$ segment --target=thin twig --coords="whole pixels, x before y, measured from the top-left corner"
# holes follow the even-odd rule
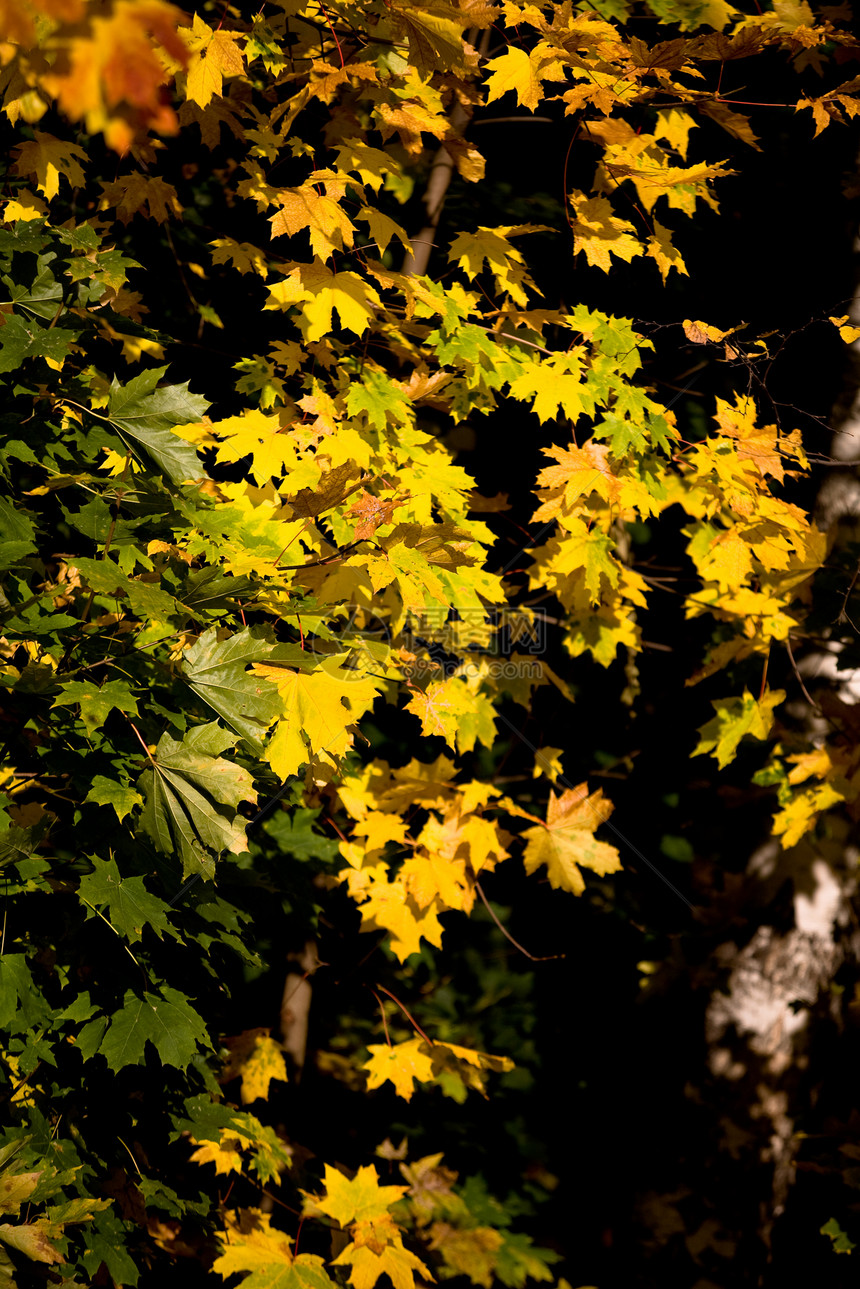
[[[476,880],[474,885],[485,907],[496,925],[510,943],[531,961],[539,962],[562,959],[566,957],[565,953],[541,956],[534,955],[524,948],[509,932],[500,921],[491,906],[479,882]]]
[[[435,1046],[434,1042],[425,1032],[404,1005],[393,993],[379,983],[378,988],[390,998],[394,1001],[413,1026],[416,1031],[430,1046]]]
[[[791,646],[790,633],[786,637],[785,642],[787,651],[795,676],[806,699],[814,711],[822,712],[821,706],[813,700],[808,691],[796,663]]]
[[[373,987],[369,986],[376,999],[379,1006],[385,1035],[386,1042],[390,1048],[392,1045],[389,1033],[386,1016],[384,1010],[384,1005]]]

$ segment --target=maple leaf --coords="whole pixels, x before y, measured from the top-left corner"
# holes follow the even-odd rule
[[[360,1167],[351,1179],[326,1163],[324,1175],[325,1196],[314,1200],[314,1207],[334,1220],[344,1228],[354,1221],[369,1220],[386,1215],[391,1206],[405,1195],[408,1188],[399,1186],[380,1186],[376,1168],[371,1164]]]
[[[284,189],[277,193],[278,210],[269,220],[273,236],[294,236],[304,229],[308,229],[312,252],[323,261],[335,251],[353,247],[355,227],[337,200],[327,193],[320,193],[313,185],[318,180],[313,176],[302,188]],[[342,195],[345,184],[339,184],[339,195]]]
[[[654,129],[654,137],[665,139],[685,160],[687,155],[689,136],[691,130],[698,127],[698,122],[687,112],[674,107],[657,112],[657,124]]]
[[[352,730],[358,717],[372,707],[381,687],[380,681],[343,667],[345,655],[334,655],[310,673],[263,663],[254,664],[254,673],[276,683],[282,702],[282,717],[267,749],[267,758],[280,779],[292,774],[315,756],[323,756],[335,765],[352,745]]]
[[[122,176],[109,184],[102,183],[102,196],[100,202],[100,210],[115,209],[117,218],[126,225],[137,213],[164,224],[172,213],[176,217],[182,216],[183,210],[174,187],[157,176],[135,172],[129,175]]]
[[[281,713],[282,707],[275,687],[263,676],[255,676],[246,670],[248,664],[257,663],[279,647],[279,656],[284,656],[285,646],[278,647],[268,628],[249,628],[220,640],[217,628],[209,628],[183,656],[183,670],[190,686],[250,747],[259,753],[266,733]]]
[[[206,108],[212,98],[222,94],[224,77],[238,76],[244,73],[244,61],[237,44],[241,34],[219,28],[213,31],[195,12],[190,33],[186,33],[187,46],[196,56],[191,59],[188,67],[186,83],[186,97],[196,103],[202,108]]]
[[[369,225],[370,236],[376,244],[380,255],[383,255],[389,243],[393,237],[397,237],[407,252],[412,255],[413,249],[412,244],[402,226],[384,213],[372,208],[363,207],[358,213],[357,217]]]
[[[472,751],[477,740],[489,747],[495,740],[495,725],[492,703],[486,696],[472,690],[465,678],[453,677],[446,681],[431,683],[424,692],[416,691],[405,709],[421,719],[422,733],[442,735],[450,745],[459,752]]]
[[[126,682],[113,680],[104,683],[100,686],[91,682],[79,681],[66,682],[61,686],[62,694],[54,700],[54,707],[79,704],[81,720],[90,736],[103,726],[111,711],[115,709],[134,716],[138,715],[137,700]]]
[[[465,1275],[475,1284],[487,1289],[492,1285],[498,1262],[498,1254],[504,1242],[503,1234],[494,1228],[485,1226],[477,1226],[461,1229],[446,1222],[437,1221],[432,1224],[429,1232],[431,1249],[441,1254],[449,1274],[454,1276]]]
[[[367,1046],[371,1058],[362,1066],[368,1073],[368,1089],[373,1090],[389,1080],[393,1085],[397,1094],[409,1102],[413,1094],[414,1082],[425,1083],[433,1080],[433,1061],[428,1052],[428,1045],[418,1037],[392,1045],[384,1044]]]
[[[211,433],[220,441],[216,453],[217,462],[235,463],[247,456],[251,457],[250,472],[258,484],[264,484],[299,466],[300,460],[295,441],[283,427],[281,416],[277,413],[267,414],[260,409],[247,409],[243,415],[226,418],[211,425]]]
[[[474,279],[482,270],[485,261],[493,274],[498,290],[508,292],[514,301],[523,306],[528,303],[525,286],[534,286],[525,269],[525,263],[521,252],[508,241],[511,236],[550,230],[539,225],[521,225],[492,228],[481,226],[473,233],[459,233],[451,244],[448,256],[449,262],[456,260],[470,279]]]
[[[380,525],[391,522],[393,512],[396,507],[403,504],[406,498],[393,497],[386,499],[377,497],[362,488],[359,498],[346,513],[350,517],[354,517],[360,520],[354,529],[356,539],[361,540],[371,538]]]
[[[345,882],[351,895],[360,905],[363,931],[383,929],[391,933],[391,949],[402,963],[414,953],[420,952],[422,937],[437,948],[441,946],[442,928],[437,915],[442,906],[435,899],[428,907],[421,909],[411,897],[406,883],[398,878],[388,881],[385,864],[371,865],[369,871],[344,870],[339,875],[340,880]]]
[[[546,745],[535,752],[535,762],[532,773],[532,778],[538,778],[545,774],[553,785],[562,773],[561,757],[564,753],[564,749]]]
[[[612,254],[627,263],[644,252],[642,245],[635,235],[635,229],[629,221],[615,217],[610,201],[601,196],[586,198],[583,193],[575,191],[570,195],[575,214],[572,230],[574,240],[573,255],[583,251],[589,264],[601,268],[605,273],[610,271]]]
[[[270,271],[264,252],[250,243],[237,241],[229,237],[221,237],[208,243],[213,248],[212,257],[213,265],[229,264],[241,274],[253,273],[265,280],[268,276]]]
[[[523,106],[534,112],[539,104],[542,91],[541,82],[535,71],[532,60],[527,52],[518,46],[511,45],[504,54],[486,63],[486,69],[492,73],[487,82],[488,93],[487,104],[510,92],[516,92],[519,106]]]
[[[546,825],[527,829],[523,835],[527,842],[524,860],[527,873],[532,874],[544,863],[547,868],[550,885],[580,895],[586,886],[579,868],[587,868],[601,876],[619,871],[622,867],[617,849],[594,838],[594,829],[607,820],[613,805],[604,798],[600,789],[589,795],[587,783],[583,782],[577,787],[566,790],[560,797],[550,792]]]
[[[224,1083],[241,1076],[241,1098],[243,1105],[259,1098],[268,1099],[271,1080],[287,1081],[287,1072],[282,1045],[270,1037],[270,1031],[266,1029],[253,1029],[224,1041],[230,1052],[230,1061],[218,1081]]]
[[[212,855],[217,857],[225,851],[238,855],[247,849],[245,822],[236,811],[241,801],[256,801],[250,774],[238,765],[218,755],[237,740],[214,723],[190,730],[179,743],[166,734],[162,736],[148,766],[135,785],[145,799],[140,825],[162,853],[179,855],[185,873],[212,872]]]
[[[225,1211],[223,1231],[218,1233],[223,1253],[214,1261],[212,1269],[225,1279],[237,1273],[249,1273],[240,1283],[247,1289],[333,1289],[333,1282],[325,1271],[323,1258],[307,1253],[293,1255],[291,1238],[285,1233],[271,1227],[271,1216],[256,1209]]]
[[[359,1224],[354,1233],[356,1238],[334,1259],[332,1265],[351,1265],[349,1282],[356,1289],[372,1289],[382,1275],[388,1275],[395,1289],[414,1289],[416,1272],[432,1281],[433,1277],[423,1262],[403,1246],[401,1238],[391,1239],[385,1244],[380,1238],[380,1223]],[[370,1229],[362,1231],[360,1226],[365,1225]]]
[[[533,517],[537,522],[549,519],[562,505],[569,510],[573,509],[581,497],[587,496],[593,491],[611,503],[618,500],[620,488],[618,479],[608,463],[609,450],[606,446],[589,441],[582,447],[564,448],[555,445],[544,450],[544,454],[554,458],[559,464],[546,467],[539,473],[537,480],[538,486],[550,490],[550,495]]]
[[[510,394],[517,399],[533,399],[533,410],[542,422],[556,417],[561,410],[575,425],[580,415],[592,413],[594,406],[594,399],[584,375],[581,352],[574,348],[570,352],[554,354],[542,362],[525,363],[520,373],[510,385]]]
[[[270,298],[264,308],[288,309],[297,303],[300,307],[302,332],[307,343],[318,340],[332,331],[332,313],[336,309],[341,326],[360,336],[367,329],[381,303],[378,293],[363,279],[356,274],[349,271],[334,273],[318,262],[312,265],[302,266],[291,271],[290,275],[270,288]]]
[[[654,219],[654,235],[648,239],[647,249],[646,253],[654,259],[660,271],[662,280],[665,284],[669,271],[674,269],[683,275],[689,276],[688,271],[682,257],[672,243],[670,231]]]
[[[460,8],[434,0],[434,3],[418,6],[392,3],[391,10],[407,39],[409,62],[423,79],[435,72],[463,67],[468,46],[464,46],[463,28],[470,20]]]
[[[773,709],[785,699],[785,690],[769,690],[757,701],[746,689],[741,697],[711,701],[717,715],[699,730],[700,740],[693,752],[693,756],[709,753],[715,757],[721,770],[733,760],[743,737],[748,736],[761,740],[768,738],[773,722]]]
[[[95,775],[85,801],[101,805],[110,805],[115,811],[120,823],[135,807],[143,804],[142,796],[129,786],[106,778],[99,775]]]
[[[87,154],[83,149],[74,144],[63,141],[50,134],[34,130],[34,141],[21,144],[15,149],[15,159],[11,167],[13,173],[20,175],[32,175],[38,188],[49,201],[58,194],[61,176],[72,188],[82,187],[85,182],[84,171],[79,163],[88,161]],[[7,206],[6,218],[11,217]]]
[[[144,926],[151,926],[160,939],[164,931],[176,934],[166,916],[168,905],[147,891],[143,878],[135,876],[122,878],[114,859],[103,861],[94,857],[92,873],[82,878],[78,889],[79,898],[88,906],[87,917],[94,916],[94,910],[107,905],[110,916],[110,923],[120,935],[125,936],[131,943],[140,940]]]
[[[772,834],[780,838],[783,849],[789,849],[798,843],[805,834],[814,828],[820,816],[825,812],[845,800],[845,793],[832,783],[827,782],[808,787],[793,795],[791,801],[775,814],[772,824]]]

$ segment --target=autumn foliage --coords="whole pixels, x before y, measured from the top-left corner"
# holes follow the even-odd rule
[[[576,302],[548,299],[529,254],[555,234],[587,273],[647,266],[656,293],[685,273],[684,242],[760,147],[752,120],[723,87],[737,66],[752,85],[760,61],[779,56],[798,83],[791,119],[803,143],[858,114],[860,84],[839,70],[857,46],[845,11],[784,0],[747,12],[718,0],[594,0],[594,4],[282,0],[259,8],[201,3],[191,14],[163,0],[0,0],[0,59],[8,159],[0,235],[3,486],[0,508],[4,914],[0,966],[6,1130],[0,1154],[0,1280],[16,1283],[143,1285],[241,1275],[247,1289],[409,1288],[453,1276],[484,1287],[553,1280],[561,1251],[534,1245],[515,1203],[502,1203],[416,1126],[321,1160],[306,1150],[303,1124],[284,1120],[277,1096],[316,1059],[265,1013],[236,1028],[228,999],[323,935],[376,951],[377,976],[339,1018],[338,1040],[317,1056],[317,1075],[368,1099],[396,1095],[397,1122],[426,1098],[463,1104],[515,1085],[519,1050],[485,1052],[494,1028],[443,1006],[446,943],[470,916],[503,954],[511,948],[487,892],[500,865],[519,870],[523,901],[541,880],[565,899],[623,878],[624,844],[610,831],[611,791],[564,778],[561,749],[522,735],[523,773],[506,778],[493,751],[541,696],[568,710],[585,664],[635,675],[644,618],[663,588],[640,562],[630,533],[660,530],[685,563],[684,620],[709,624],[685,683],[723,686],[689,751],[727,768],[746,738],[763,745],[761,785],[775,791],[772,834],[794,847],[835,808],[856,811],[860,780],[856,743],[778,733],[787,690],[770,686],[767,659],[802,642],[829,539],[797,498],[811,468],[799,430],[749,377],[777,342],[705,320],[676,318],[673,340],[740,375],[693,438],[642,371],[658,339],[594,304],[591,274]],[[436,237],[425,272],[414,272],[422,244],[409,219],[440,162],[465,194],[487,177],[472,116],[494,104],[506,114],[548,112],[569,123],[578,187],[560,157],[558,223],[464,224]],[[456,451],[476,422],[504,415],[542,452],[514,558],[497,555],[508,498],[482,495]],[[860,333],[841,312],[826,324],[849,345]],[[538,647],[549,604],[556,645]],[[314,969],[290,967],[298,989]]]

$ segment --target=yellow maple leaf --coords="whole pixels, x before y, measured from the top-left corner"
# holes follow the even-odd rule
[[[407,252],[412,255],[413,249],[412,244],[402,226],[382,212],[370,207],[363,207],[358,213],[357,218],[368,223],[371,237],[376,243],[379,254],[383,255],[389,243],[393,237],[397,237]]]
[[[237,241],[229,237],[222,237],[208,243],[213,248],[212,259],[213,265],[229,264],[241,274],[254,273],[266,280],[270,271],[264,252],[250,243]]]
[[[495,739],[495,724],[493,704],[487,695],[472,690],[464,677],[452,677],[445,681],[430,683],[425,691],[415,691],[405,709],[420,718],[423,734],[441,734],[457,752],[472,751],[477,740],[486,746],[491,746]]]
[[[670,108],[658,111],[657,124],[654,129],[654,137],[663,139],[686,160],[688,147],[689,137],[691,130],[698,127],[698,122],[687,112],[677,108]]]
[[[370,880],[360,892],[362,921],[362,930],[384,929],[391,933],[391,949],[402,963],[414,953],[420,952],[422,938],[437,948],[441,947],[442,927],[436,914],[442,908],[436,899],[426,909],[420,909],[410,895],[406,883],[398,878],[387,880],[384,865],[372,871]]]
[[[772,834],[780,838],[783,849],[788,849],[797,844],[806,833],[812,830],[823,812],[845,800],[844,794],[831,784],[826,782],[803,789],[794,795],[789,803],[775,815],[772,824]]]
[[[523,106],[534,112],[537,108],[542,94],[541,81],[537,75],[531,58],[525,50],[515,45],[510,45],[504,54],[486,63],[484,68],[491,73],[487,80],[488,95],[486,103],[490,103],[509,92],[516,92],[519,106]]]
[[[605,273],[610,271],[612,254],[626,262],[644,253],[642,244],[635,235],[635,229],[629,221],[616,217],[609,201],[601,196],[586,198],[583,193],[575,191],[570,195],[576,218],[571,226],[574,240],[573,255],[583,251],[589,264],[601,268]]]
[[[551,503],[556,500],[571,511],[579,499],[595,492],[609,503],[617,501],[619,496],[619,480],[609,464],[609,448],[590,439],[583,448],[554,446],[544,449],[544,454],[554,458],[558,464],[543,468],[536,479],[539,487],[552,490],[550,495],[535,515],[535,520],[545,520],[551,517]]]
[[[527,873],[532,874],[542,865],[546,865],[550,883],[553,887],[566,889],[577,895],[584,891],[585,885],[580,868],[588,868],[601,876],[621,870],[620,857],[616,848],[595,839],[594,830],[610,816],[613,804],[605,799],[600,789],[589,795],[587,782],[583,782],[578,787],[566,790],[560,797],[550,792],[546,825],[527,829],[522,836],[527,842],[524,860]]]
[[[251,456],[250,473],[259,485],[263,485],[298,467],[300,460],[295,440],[283,428],[278,413],[268,414],[259,409],[248,409],[243,415],[226,418],[212,425],[209,430],[219,444],[215,459],[220,463],[232,463]]]
[[[87,160],[86,151],[74,144],[58,139],[54,135],[35,130],[33,141],[20,144],[14,149],[15,159],[11,167],[12,172],[19,175],[30,175],[34,177],[37,187],[49,201],[58,194],[61,176],[73,189],[85,184],[85,175],[80,163]]]
[[[213,1270],[225,1279],[237,1273],[248,1272],[255,1273],[251,1278],[255,1284],[294,1283],[298,1285],[324,1285],[328,1279],[324,1270],[324,1260],[319,1256],[305,1253],[293,1255],[291,1236],[271,1227],[271,1216],[256,1209],[227,1211],[224,1215],[224,1229],[218,1233],[222,1251],[213,1264]],[[293,1281],[280,1279],[293,1273]]]
[[[332,1218],[343,1227],[360,1220],[371,1220],[385,1216],[391,1206],[405,1195],[408,1188],[401,1186],[380,1186],[378,1174],[374,1165],[370,1164],[360,1167],[351,1179],[326,1163],[324,1175],[325,1196],[314,1200],[314,1208]]]
[[[672,243],[670,231],[654,219],[654,235],[648,239],[647,249],[646,253],[655,260],[660,271],[664,284],[670,270],[674,269],[683,275],[689,276],[684,260]]]
[[[373,1289],[381,1275],[388,1275],[395,1289],[415,1289],[415,1272],[432,1281],[433,1277],[423,1262],[403,1246],[401,1236],[384,1244],[379,1238],[378,1224],[373,1224],[372,1229],[366,1233],[359,1230],[355,1232],[357,1238],[351,1243],[333,1260],[332,1265],[351,1265],[349,1282],[356,1289]],[[365,1236],[360,1243],[358,1236]]]
[[[537,778],[545,774],[553,784],[562,772],[561,758],[564,753],[564,749],[546,745],[535,752],[535,763],[533,768],[532,777]]]
[[[368,1089],[373,1090],[389,1080],[393,1085],[397,1094],[409,1102],[414,1090],[414,1082],[425,1083],[433,1080],[433,1059],[428,1053],[428,1045],[418,1037],[395,1044],[367,1045],[370,1058],[363,1067],[368,1073]]]
[[[403,842],[408,832],[408,824],[399,815],[373,810],[357,823],[354,831],[356,836],[365,837],[368,850],[381,850],[389,842]]]
[[[242,1173],[242,1151],[254,1143],[235,1129],[222,1127],[219,1131],[219,1142],[207,1141],[200,1144],[192,1138],[192,1144],[200,1146],[191,1157],[191,1161],[201,1164],[214,1163],[216,1174],[235,1172]]]
[[[282,1045],[265,1033],[257,1036],[253,1049],[241,1065],[241,1102],[247,1104],[259,1098],[267,1099],[269,1094],[269,1086],[272,1080],[287,1081],[287,1072]]]
[[[48,214],[48,209],[44,202],[39,197],[32,193],[20,190],[15,197],[7,200],[3,209],[3,221],[9,223],[21,220],[26,222],[44,217]]]
[[[195,13],[191,30],[186,37],[187,43],[194,55],[188,67],[185,97],[205,109],[213,97],[222,95],[224,77],[242,75],[245,69],[243,57],[237,44],[241,34],[220,29],[213,30]]]
[[[295,772],[315,756],[324,756],[333,764],[352,747],[351,729],[359,716],[372,706],[381,688],[381,681],[343,667],[344,655],[332,655],[317,669],[309,673],[263,663],[254,664],[254,672],[276,682],[284,704],[284,715],[278,724],[267,750],[267,759],[282,780]]]
[[[283,279],[271,287],[265,309],[289,309],[296,305],[300,305],[302,330],[306,342],[314,342],[331,333],[333,311],[337,312],[342,327],[360,336],[366,330],[381,304],[380,296],[364,279],[349,271],[334,273],[318,260],[312,264],[297,266]]]
[[[543,226],[533,225],[491,227],[481,226],[473,232],[459,233],[451,244],[448,256],[449,262],[456,261],[472,281],[483,269],[485,263],[493,274],[498,290],[507,292],[516,303],[524,307],[528,304],[527,287],[536,289],[526,270],[523,254],[508,241],[511,236],[543,231],[549,231]]]
[[[320,193],[310,180],[300,188],[279,190],[276,198],[279,209],[269,220],[273,237],[283,236],[293,237],[304,229],[308,229],[312,252],[322,260],[329,258],[333,251],[351,248],[354,242],[354,226],[337,200],[328,192]],[[345,187],[342,183],[340,195]]]

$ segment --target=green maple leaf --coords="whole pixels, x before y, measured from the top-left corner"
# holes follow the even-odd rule
[[[101,906],[108,905],[110,924],[132,943],[140,939],[143,926],[151,926],[160,939],[163,931],[177,934],[167,919],[168,905],[148,892],[141,877],[121,878],[115,859],[104,861],[93,857],[94,872],[81,878],[78,893],[82,901],[91,907],[86,916],[91,917]]]
[[[9,317],[0,331],[0,373],[12,372],[18,369],[26,359],[40,357],[60,362],[70,353],[75,334],[59,326],[52,329],[42,326],[32,318],[25,319],[16,314]]]
[[[98,775],[94,778],[85,802],[100,805],[108,805],[113,807],[120,822],[132,811],[135,806],[143,804],[143,799],[131,786]]]
[[[111,680],[99,686],[91,682],[71,681],[60,686],[63,692],[54,702],[54,707],[80,704],[80,714],[87,733],[90,736],[103,726],[110,712],[115,708],[130,715],[138,715],[137,701],[125,681]]]
[[[221,640],[215,628],[208,629],[184,655],[183,670],[188,682],[201,699],[219,715],[244,741],[252,751],[260,755],[267,731],[281,713],[282,705],[276,687],[261,677],[246,672],[248,664],[270,657],[277,648],[279,657],[285,651],[279,647],[270,628],[249,628]]]
[[[247,850],[244,819],[236,813],[240,801],[256,801],[250,775],[238,765],[219,756],[219,752],[236,740],[214,723],[191,730],[179,743],[166,734],[161,738],[154,756],[136,784],[146,800],[140,824],[161,852],[180,857],[185,875],[191,872],[212,874],[214,857],[226,851],[237,854]]]
[[[114,377],[111,387],[108,411],[109,418],[136,455],[144,454],[175,483],[206,478],[197,453],[193,447],[172,433],[172,427],[199,421],[209,407],[207,399],[189,393],[188,384],[156,387],[168,368],[162,367],[142,372],[123,387]]]
[[[299,808],[291,814],[284,811],[277,812],[264,826],[265,832],[275,840],[281,852],[296,859],[303,860],[318,859],[326,861],[334,859],[339,853],[338,841],[334,838],[328,838],[314,830],[312,825],[322,811],[318,809]]]
[[[114,1073],[128,1065],[141,1064],[146,1043],[151,1041],[163,1064],[182,1069],[187,1067],[200,1045],[209,1046],[204,1022],[190,1005],[186,997],[168,986],[162,986],[161,997],[146,992],[141,999],[131,991],[125,993],[123,1008],[111,1017],[109,1027],[99,1049]]]
[[[111,559],[106,558],[99,560],[77,557],[74,564],[87,588],[99,594],[128,597],[133,613],[141,619],[153,619],[164,622],[176,613],[177,607],[174,598],[155,584],[135,580],[125,575]]]
[[[368,422],[376,428],[382,430],[386,428],[389,413],[396,422],[404,423],[408,417],[408,405],[404,398],[403,391],[397,388],[388,376],[383,373],[371,370],[366,372],[361,380],[350,385],[346,401],[347,410],[350,416],[356,416],[362,412],[367,418]]]

